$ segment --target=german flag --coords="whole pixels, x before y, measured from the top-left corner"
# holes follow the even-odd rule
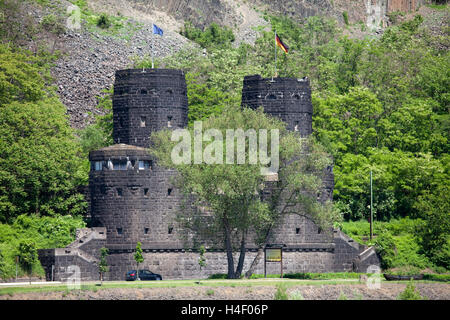
[[[288,53],[289,47],[282,42],[282,41],[276,33],[275,39],[276,41],[276,45],[282,49],[285,53]]]

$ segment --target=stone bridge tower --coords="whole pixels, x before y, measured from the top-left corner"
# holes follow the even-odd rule
[[[170,182],[175,172],[157,166],[145,148],[149,146],[150,133],[166,128],[176,129],[187,126],[188,106],[185,77],[181,70],[153,69],[117,70],[114,87],[113,106],[113,136],[115,145],[90,152],[91,167],[89,184],[91,200],[91,214],[93,227],[106,227],[107,237],[106,245],[110,252],[111,279],[120,279],[134,263],[132,255],[138,241],[142,243],[143,252],[151,252],[162,248],[174,250],[182,247],[174,223],[177,207],[181,201],[178,192]]]
[[[109,250],[108,263],[110,270],[106,276],[106,280],[123,280],[126,272],[137,267],[133,257],[137,241],[141,241],[145,259],[143,268],[147,268],[170,279],[202,278],[215,273],[226,273],[227,260],[223,250],[213,248],[205,253],[208,267],[202,270],[198,264],[198,253],[192,248],[186,248],[174,219],[181,203],[181,197],[171,183],[171,178],[177,173],[159,167],[147,152],[150,134],[160,129],[186,127],[188,108],[184,75],[181,70],[148,69],[144,70],[117,70],[113,103],[114,131],[114,145],[90,152],[91,167],[89,178],[91,213],[93,228],[78,230],[76,240],[64,248],[39,250],[39,258],[46,272],[46,279],[63,281],[72,274],[70,270],[74,265],[79,267],[82,280],[98,280],[98,266],[100,249],[106,246]],[[272,235],[271,243],[282,243],[286,245],[283,251],[283,272],[315,272],[348,271],[355,267],[364,271],[368,264],[378,264],[374,249],[363,248],[339,231],[330,236],[321,231],[311,220],[295,215],[286,216]],[[263,107],[267,113],[280,118],[287,123],[288,128],[304,136],[312,134],[312,116],[311,93],[308,80],[287,78],[264,79],[259,76],[249,76],[244,79],[242,98],[243,104],[252,108]],[[331,198],[334,182],[332,169],[328,168],[324,181],[324,188],[320,200],[324,201]],[[255,247],[248,247],[244,270],[249,266],[259,250]],[[280,267],[273,265],[267,273],[278,273]],[[263,263],[259,263],[256,272],[263,273]]]
[[[308,78],[263,78],[259,75],[253,75],[244,77],[242,96],[242,105],[255,109],[260,107],[264,107],[264,112],[280,119],[287,123],[287,129],[298,132],[303,137],[309,136],[312,132],[312,120],[313,108],[311,100],[311,92],[310,83]],[[328,200],[332,200],[332,194],[334,187],[334,177],[331,165],[326,170],[324,178],[324,191],[320,196],[322,201]]]
[[[255,109],[260,107],[264,107],[264,112],[272,116],[277,117],[287,123],[287,129],[298,132],[303,137],[309,136],[312,132],[312,119],[313,109],[311,101],[311,90],[308,78],[263,78],[259,75],[253,75],[244,77],[242,96],[242,105]],[[311,220],[296,215],[288,215],[277,231],[274,232],[272,241],[275,243],[283,243],[293,250],[304,248],[309,244],[313,244],[314,250],[331,250],[332,235],[323,233]],[[332,200],[332,194],[334,186],[334,178],[331,165],[324,172],[322,192],[317,196],[320,201]]]
[[[313,110],[311,102],[311,90],[308,78],[299,79],[293,78],[263,78],[259,75],[253,75],[244,77],[242,96],[242,105],[255,109],[260,107],[264,108],[265,113],[277,117],[286,122],[288,130],[298,131],[302,136],[306,136],[312,133],[312,116]]]
[[[166,128],[181,128],[187,126],[188,114],[188,108],[187,91],[184,73],[180,70],[168,69],[148,69],[144,70],[138,69],[117,71],[114,87],[113,106],[113,135],[114,143],[120,143],[144,147],[148,147],[148,139],[151,133]]]

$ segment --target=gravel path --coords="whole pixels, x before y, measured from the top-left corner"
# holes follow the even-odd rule
[[[194,287],[154,288],[121,288],[99,289],[95,291],[85,290],[76,290],[65,292],[59,292],[19,293],[11,295],[7,294],[0,296],[0,300],[273,300],[277,289],[273,286],[235,286],[219,287],[199,286]],[[287,293],[292,296],[302,297],[306,300],[336,300],[340,297],[344,297],[349,300],[394,300],[406,287],[406,283],[382,283],[381,289],[370,289],[364,284],[312,285],[304,285],[288,286]],[[431,300],[450,300],[450,284],[442,283],[415,283],[421,295]]]

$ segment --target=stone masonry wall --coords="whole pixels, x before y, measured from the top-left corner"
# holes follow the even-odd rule
[[[152,161],[145,149],[137,147],[124,145],[115,145],[91,153],[90,157],[92,162],[99,161],[105,163],[117,161],[123,161],[128,164],[125,170],[116,170],[109,168],[103,168],[99,170],[92,169],[90,173],[90,183],[92,203],[91,208],[91,213],[94,225],[100,227],[105,227],[107,231],[107,247],[113,249],[122,249],[135,248],[138,241],[142,243],[144,247],[159,248],[182,248],[182,243],[178,238],[175,217],[179,205],[180,197],[177,190],[172,186],[171,179],[175,173],[169,170],[162,169],[153,164],[147,168],[139,169],[139,161]]]
[[[208,265],[201,270],[198,264],[199,252],[165,252],[161,252],[157,251],[144,253],[144,263],[139,266],[140,269],[148,269],[151,271],[162,275],[163,279],[182,279],[195,278],[202,279],[216,273],[227,274],[227,260],[225,252],[209,252],[205,253],[206,263]],[[306,272],[328,272],[333,269],[334,258],[333,253],[322,249],[305,248],[301,251],[295,251],[283,252],[283,273]],[[122,252],[109,256],[110,271],[107,276],[109,280],[123,280],[127,271],[136,269],[136,263],[133,257],[133,253]],[[271,262],[267,264],[267,274],[280,274],[280,263]],[[257,253],[254,251],[248,251],[246,255],[244,270],[247,270]],[[256,274],[264,274],[264,259],[262,258],[257,266]],[[236,253],[235,257],[236,261],[238,257]]]
[[[126,272],[137,267],[133,256],[137,241],[142,243],[145,261],[139,268],[147,268],[162,275],[164,279],[205,278],[214,273],[227,273],[226,253],[219,248],[211,249],[205,254],[207,266],[201,271],[198,264],[199,253],[194,250],[192,244],[184,243],[181,236],[184,230],[180,230],[174,221],[182,200],[181,195],[171,184],[176,172],[158,167],[145,148],[149,142],[148,138],[152,132],[167,128],[187,127],[187,106],[186,85],[183,72],[178,70],[146,69],[117,71],[113,102],[114,124],[114,140],[116,144],[90,153],[91,169],[89,177],[89,197],[91,201],[90,213],[95,237],[86,230],[82,231],[78,240],[64,249],[40,250],[40,257],[48,276],[50,266],[54,266],[54,280],[63,280],[70,276],[70,265],[79,265],[82,280],[98,280],[98,260],[101,247],[106,246],[109,250],[108,263],[110,270],[105,278],[111,280],[123,280]],[[342,233],[333,234],[320,229],[309,219],[296,214],[286,216],[273,231],[270,242],[284,244],[283,255],[283,273],[348,271],[352,269],[354,260],[360,253],[361,249]],[[280,78],[264,79],[257,75],[245,77],[242,95],[242,104],[251,108],[263,107],[265,112],[286,122],[289,130],[296,131],[303,137],[312,134],[312,115],[311,92],[308,79]],[[322,202],[331,200],[334,184],[332,165],[324,171],[324,187],[317,199]],[[257,247],[249,241],[244,267],[245,271],[257,253]],[[279,263],[267,263],[267,273],[280,273]],[[264,273],[264,262],[262,258],[257,267],[256,273]],[[361,265],[370,260],[364,256]]]
[[[335,249],[334,253],[335,257],[335,261],[333,269],[337,272],[344,272],[353,270],[353,260],[359,255],[363,248],[357,243],[355,241],[338,230],[334,230],[334,237]]]
[[[143,147],[148,147],[149,139],[151,133],[166,128],[184,128],[187,124],[187,116],[188,110],[187,91],[184,73],[180,70],[164,69],[129,69],[117,71],[114,87],[113,106],[113,120],[114,124],[113,137],[115,143],[121,143]]]
[[[242,105],[254,109],[264,107],[264,112],[271,115],[279,118],[287,123],[287,129],[294,131],[299,131],[302,136],[306,136],[312,133],[312,115],[311,92],[308,78],[301,79],[289,78],[263,78],[259,75],[253,75],[244,77],[242,96]]]
[[[106,230],[103,228],[93,228],[91,229],[78,229],[77,239],[65,248],[51,249],[44,249],[38,250],[38,257],[45,271],[46,281],[65,281],[78,275],[75,274],[79,271],[80,281],[98,280],[98,263],[100,256],[100,249],[106,246]]]

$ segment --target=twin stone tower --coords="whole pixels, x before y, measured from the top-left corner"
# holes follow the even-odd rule
[[[109,248],[108,264],[109,271],[104,278],[111,280],[123,280],[127,271],[136,269],[134,254],[137,242],[141,242],[145,261],[139,266],[162,275],[164,279],[203,278],[216,273],[227,273],[227,259],[223,248],[208,248],[205,254],[206,266],[201,269],[198,263],[199,254],[196,247],[182,239],[183,232],[175,221],[182,202],[181,195],[171,182],[175,171],[159,167],[148,153],[149,139],[152,132],[167,128],[177,129],[186,127],[188,122],[188,109],[187,88],[183,71],[168,69],[131,69],[117,71],[114,87],[113,106],[113,133],[114,145],[91,152],[89,156],[91,167],[89,178],[89,198],[92,228],[77,229],[77,239],[65,248],[39,250],[39,258],[46,272],[47,280],[64,280],[78,277],[82,280],[97,280],[99,276],[98,267],[101,247]],[[272,234],[271,243],[284,245],[283,254],[283,273],[298,272],[314,272],[365,271],[369,264],[379,264],[374,249],[359,245],[337,229],[332,234],[323,232],[309,219],[294,214],[286,216],[279,226]],[[243,78],[242,106],[255,109],[262,106],[265,112],[286,122],[287,128],[306,136],[312,133],[312,116],[311,91],[308,79],[284,78],[265,79],[256,75]],[[331,200],[334,183],[332,167],[328,167],[325,177],[322,195],[320,201]],[[257,252],[257,247],[252,243],[247,250],[244,270],[250,265]],[[280,263],[267,263],[267,273],[280,273]],[[264,260],[256,267],[256,273],[264,273]]]

